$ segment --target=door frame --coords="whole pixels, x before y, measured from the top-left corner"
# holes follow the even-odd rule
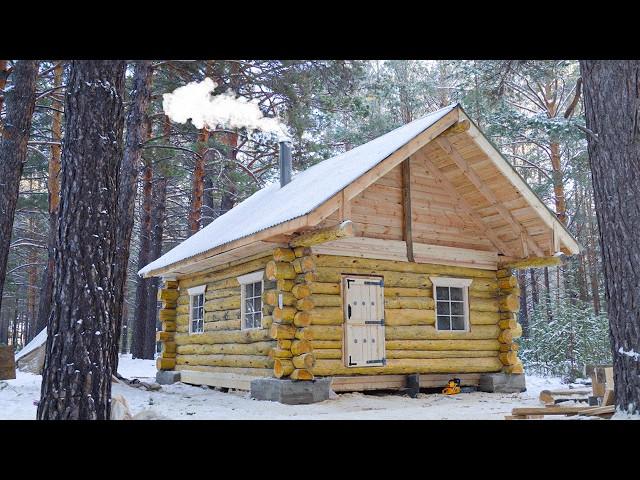
[[[343,319],[342,359],[342,364],[347,368],[368,368],[364,365],[350,366],[348,360],[347,347],[347,296],[346,281],[348,278],[367,279],[377,279],[381,280],[383,284],[382,287],[384,290],[384,276],[380,274],[352,274],[342,273],[340,284],[342,301]],[[383,289],[383,314],[384,312],[384,291]],[[386,345],[383,343],[385,354],[386,358]],[[370,367],[379,367],[382,365],[370,365]],[[386,344],[386,328],[385,330],[384,339]]]

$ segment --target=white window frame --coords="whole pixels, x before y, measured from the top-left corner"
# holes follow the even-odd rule
[[[245,320],[246,309],[245,305],[246,291],[246,285],[257,283],[261,283],[261,292],[264,293],[264,270],[258,271],[236,277],[241,287],[241,330],[255,330],[263,328],[263,320],[264,316],[262,312],[263,303],[262,296],[260,296],[260,325],[255,327],[246,327]]]
[[[471,279],[448,277],[437,277],[430,277],[433,287],[433,294],[435,313],[435,328],[437,332],[445,332],[462,333],[469,332],[470,328],[469,315],[469,287],[473,280]],[[438,329],[438,312],[437,287],[449,287],[462,288],[463,294],[464,328],[463,330],[444,329]]]
[[[207,285],[206,284],[187,289],[189,297],[189,335],[198,335],[204,333],[204,307],[205,299],[204,297]],[[202,327],[202,331],[193,331],[193,301],[196,296],[203,295]]]

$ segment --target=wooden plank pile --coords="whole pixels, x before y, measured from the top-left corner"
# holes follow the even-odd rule
[[[559,415],[570,416],[580,416],[610,418],[615,412],[615,405],[613,377],[613,368],[608,366],[587,366],[587,372],[592,378],[592,389],[571,388],[562,390],[544,390],[540,393],[539,400],[546,405],[542,407],[525,407],[512,409],[512,414],[504,418],[511,420],[543,419],[547,416],[555,416]],[[588,402],[592,399],[597,399],[599,405],[595,406],[578,405],[572,406],[562,406],[561,404],[569,401],[578,402]]]

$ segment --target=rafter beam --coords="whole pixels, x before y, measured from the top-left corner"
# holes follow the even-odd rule
[[[480,233],[486,236],[497,250],[509,256],[518,256],[511,247],[498,238],[498,236],[485,225],[480,215],[475,212],[470,205],[457,191],[454,185],[445,176],[433,162],[425,155],[423,155],[426,167],[429,173],[437,183],[441,185],[444,193],[450,198],[453,203],[461,208],[460,214],[470,221],[476,226]]]
[[[406,244],[408,262],[414,262],[413,236],[412,231],[412,218],[411,195],[411,173],[410,166],[411,156],[402,162],[401,167],[402,175],[403,217],[403,239]]]
[[[530,249],[534,251],[536,255],[541,257],[546,255],[537,244],[529,235],[527,231],[522,226],[513,216],[509,210],[499,201],[491,189],[488,188],[468,163],[449,141],[448,139],[440,137],[434,140],[449,156],[460,169],[465,176],[498,212],[509,224],[518,238],[524,238]],[[524,250],[522,256],[526,256]]]

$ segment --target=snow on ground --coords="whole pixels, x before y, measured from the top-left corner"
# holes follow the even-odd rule
[[[564,388],[559,379],[527,376],[527,391],[522,393],[504,394],[475,392],[449,396],[421,393],[414,399],[397,394],[372,394],[352,393],[340,394],[334,399],[315,404],[294,406],[250,399],[248,392],[232,391],[225,393],[206,387],[193,386],[180,383],[163,386],[161,390],[152,392],[119,384],[113,384],[113,395],[120,394],[126,398],[133,414],[149,410],[171,419],[430,419],[501,419],[510,414],[512,408],[526,406],[542,406],[538,399],[541,390]],[[16,380],[0,381],[0,419],[35,419],[37,407],[33,404],[40,396],[41,376],[18,371]],[[121,355],[119,373],[128,378],[138,378],[143,381],[153,381],[155,376],[155,362],[151,360],[133,360],[130,355]]]

